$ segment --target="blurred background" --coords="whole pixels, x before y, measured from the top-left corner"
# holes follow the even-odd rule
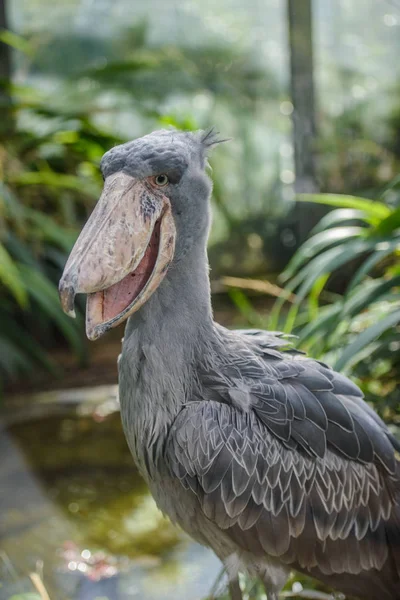
[[[117,0],[0,0],[0,454],[0,600],[89,599],[187,599],[224,598],[224,579],[217,580],[220,566],[211,553],[188,540],[160,515],[134,468],[119,424],[116,363],[123,327],[90,346],[84,336],[84,301],[74,322],[62,313],[56,287],[68,253],[101,192],[100,159],[109,147],[161,128],[199,129],[213,126],[230,140],[211,154],[214,220],[209,246],[215,319],[227,326],[249,326],[283,330],[297,335],[293,343],[353,377],[396,434],[400,423],[400,207],[400,0],[148,0],[144,2]],[[330,598],[329,591],[294,573],[284,597]],[[264,598],[255,584],[243,580],[248,598]]]

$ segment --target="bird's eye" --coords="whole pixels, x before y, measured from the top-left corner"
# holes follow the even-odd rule
[[[156,185],[160,187],[162,187],[168,184],[169,182],[168,176],[165,174],[159,174],[161,175],[157,175],[154,180]]]

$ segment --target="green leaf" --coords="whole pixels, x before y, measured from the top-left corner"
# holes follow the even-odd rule
[[[282,296],[276,300],[269,315],[268,322],[268,329],[273,330],[278,330],[280,326],[280,316],[282,308],[286,301],[286,297]],[[294,289],[288,284],[285,288],[288,292]]]
[[[23,205],[10,189],[4,182],[0,182],[0,203],[1,211],[7,219],[14,221],[19,227],[22,227],[25,219],[25,208]]]
[[[40,171],[36,172],[30,171],[25,171],[8,178],[14,184],[18,186],[27,186],[40,185],[52,188],[59,188],[86,193],[91,196],[96,196],[99,191],[98,186],[91,181],[89,181],[84,178],[72,175],[62,174],[50,171]]]
[[[85,347],[82,336],[75,322],[65,315],[61,309],[57,289],[41,272],[36,271],[25,265],[21,265],[20,268],[24,281],[31,297],[39,304],[42,309],[48,316],[57,325],[79,357],[83,359],[85,355]]]
[[[36,269],[40,270],[41,266],[39,262],[33,253],[31,247],[27,244],[25,240],[20,239],[9,230],[6,241],[7,250],[13,258],[16,263],[24,263]]]
[[[342,226],[354,225],[354,221],[366,221],[366,214],[364,211],[350,208],[344,208],[342,209],[332,210],[325,215],[310,232],[310,236],[330,228],[338,226],[344,227]]]
[[[26,307],[28,300],[26,289],[17,266],[9,254],[4,246],[0,243],[0,280],[3,284],[12,294],[22,308]]]
[[[400,243],[400,239],[395,239],[394,241],[388,242],[383,242],[377,245],[378,249],[376,249],[374,253],[366,259],[356,272],[348,284],[346,292],[346,297],[350,291],[354,289],[375,266],[386,257],[393,253]],[[382,249],[378,248],[382,247]]]
[[[265,325],[261,323],[262,319],[260,315],[253,307],[251,303],[243,291],[236,288],[231,288],[228,292],[229,296],[242,315],[243,315],[248,323],[253,326],[258,327]]]
[[[336,246],[353,238],[358,237],[366,231],[361,227],[337,227],[316,234],[305,242],[297,251],[282,274],[281,278],[285,281],[291,278],[299,268],[299,267],[312,258],[317,254],[321,253],[332,247]]]
[[[317,279],[322,275],[326,273],[331,273],[354,258],[364,253],[370,249],[373,244],[367,240],[361,239],[357,239],[347,244],[332,248],[314,258],[313,260],[298,273],[296,282],[301,281],[302,282],[296,292],[296,303],[301,302],[312,287]]]
[[[8,338],[15,346],[20,348],[25,356],[30,359],[30,364],[42,364],[47,370],[55,375],[59,373],[60,371],[56,364],[43,349],[37,341],[12,318],[8,318],[3,311],[0,312],[3,316],[1,326],[2,335]]]
[[[332,325],[335,327],[342,308],[340,302],[324,308],[316,319],[311,320],[299,333],[299,342],[302,347],[315,335],[318,334],[319,337],[326,337],[332,329]]]
[[[355,209],[363,211],[370,222],[371,222],[383,219],[390,215],[390,210],[386,205],[381,202],[353,196],[349,195],[327,194],[300,194],[295,198],[299,201],[304,202],[310,202],[327,205],[345,208]]]
[[[379,223],[375,228],[375,233],[378,235],[386,235],[393,234],[395,230],[400,229],[400,207],[395,210],[388,216]]]
[[[357,288],[355,292],[351,295],[346,297],[343,305],[342,314],[344,316],[355,316],[372,304],[381,300],[384,294],[389,290],[400,285],[400,276],[388,279],[381,278],[365,282]]]
[[[23,37],[16,34],[9,30],[3,29],[0,32],[0,41],[27,55],[33,55],[34,51],[32,45],[25,39]]]
[[[14,377],[19,371],[29,372],[32,368],[32,361],[30,361],[22,349],[15,343],[2,335],[0,337],[0,354],[1,358],[0,367],[0,371],[7,375],[9,377]]]
[[[380,198],[384,198],[386,192],[390,191],[397,188],[399,186],[400,182],[400,175],[397,175],[396,177],[391,180],[388,184],[386,184],[382,191],[380,195]]]
[[[283,331],[286,333],[291,333],[294,327],[298,313],[300,308],[299,304],[293,304],[290,308],[287,315],[284,326]]]
[[[27,216],[31,222],[31,223],[35,225],[37,231],[36,236],[40,239],[50,242],[68,252],[71,250],[72,246],[76,239],[78,231],[72,231],[58,225],[54,219],[35,210],[31,209],[27,209]]]
[[[317,318],[319,310],[319,299],[322,292],[331,274],[327,273],[320,276],[315,282],[310,291],[308,300],[308,304],[309,316],[310,320]]]
[[[198,124],[192,115],[188,114],[189,115],[173,115],[171,114],[167,115],[163,114],[159,119],[160,126],[167,127],[174,127],[178,129],[189,131],[194,131],[199,128]]]
[[[352,343],[344,349],[334,366],[335,370],[341,370],[350,363],[354,364],[357,360],[357,355],[366,348],[366,346],[375,340],[387,330],[400,322],[400,309],[397,308],[384,318],[375,323],[360,333]]]
[[[118,62],[116,61],[107,63],[106,65],[85,70],[81,75],[85,77],[90,77],[98,79],[108,78],[112,79],[121,75],[130,74],[149,69],[154,69],[160,62],[150,55],[143,55],[137,58]]]

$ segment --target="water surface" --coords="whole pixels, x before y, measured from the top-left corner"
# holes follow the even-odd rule
[[[122,432],[119,413],[114,402],[81,403],[75,400],[54,415],[54,402],[48,416],[43,416],[43,410],[33,412],[30,418],[19,418],[0,433],[0,449],[0,600],[8,600],[12,595],[34,591],[28,574],[36,571],[41,573],[52,600],[68,598],[80,600],[120,600],[139,598],[143,600],[199,600],[207,595],[220,569],[220,564],[212,552],[194,543],[182,532],[170,524],[157,509],[143,481],[135,469]]]

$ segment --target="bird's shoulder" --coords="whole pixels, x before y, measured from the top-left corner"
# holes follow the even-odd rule
[[[197,373],[198,384],[194,399],[231,405],[237,412],[237,421],[244,420],[247,413],[251,413],[262,426],[262,431],[268,430],[285,448],[300,451],[314,458],[323,458],[328,450],[345,458],[363,463],[375,463],[393,473],[395,462],[393,441],[385,424],[363,399],[362,392],[353,382],[343,375],[334,371],[323,363],[312,359],[294,349],[286,335],[258,330],[247,330],[231,331],[218,326],[216,330],[218,338],[218,349],[214,352],[206,353]]]
[[[394,491],[399,471],[386,427],[364,402],[358,388],[349,380],[320,363],[285,352],[286,342],[277,335],[246,333],[233,334],[220,330],[220,337],[226,349],[203,364],[198,373],[197,391],[181,409],[170,429],[164,447],[163,460],[173,477],[179,481],[188,494],[196,494],[203,514],[241,548],[259,555],[264,553],[304,569],[320,567],[324,573],[359,572],[363,569],[380,569],[387,559],[386,524],[395,509]]]

